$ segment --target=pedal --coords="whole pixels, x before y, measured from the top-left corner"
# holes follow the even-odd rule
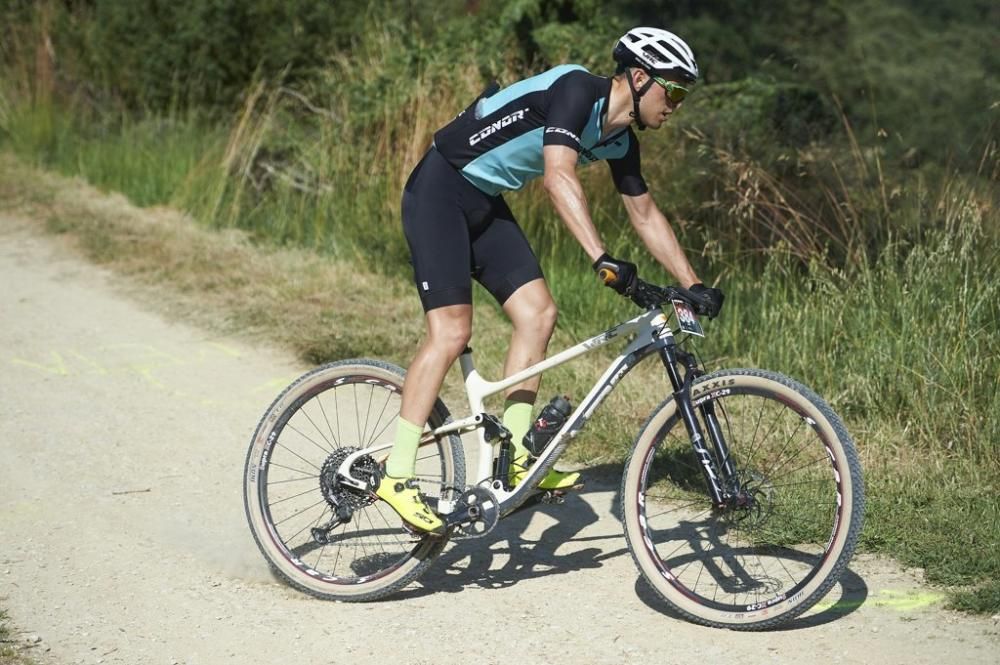
[[[580,483],[567,488],[552,490],[546,490],[540,495],[539,499],[542,503],[556,505],[563,504],[568,493],[578,491],[584,487],[584,483]]]
[[[565,503],[565,492],[556,490],[545,491],[538,500],[542,503],[550,505],[559,505]]]

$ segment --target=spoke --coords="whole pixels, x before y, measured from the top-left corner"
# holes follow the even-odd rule
[[[750,442],[750,444],[746,459],[746,465],[749,466],[753,461],[754,456],[756,452],[757,435],[760,429],[760,426],[763,419],[764,409],[767,404],[767,399],[762,396],[760,398],[762,402],[761,408],[757,411],[757,417]],[[735,440],[731,438],[730,441]]]
[[[352,383],[352,389],[354,401],[354,406],[356,425],[356,431],[358,439],[357,443],[359,448],[363,439],[363,434],[361,430],[360,419],[360,415],[358,406],[357,391],[357,383]]]
[[[361,538],[361,534],[360,529],[359,520],[354,521],[355,530],[354,547],[356,552],[358,547],[361,547],[362,553],[366,558],[368,556],[367,549],[365,546],[364,540]]]
[[[286,427],[299,435],[311,443],[319,449],[326,455],[330,454],[332,451],[313,440],[312,438],[302,432],[289,422],[290,423],[286,423]],[[306,415],[304,414],[307,420],[315,426],[311,419]],[[284,443],[279,442],[279,445],[286,448],[291,452]],[[300,456],[296,455],[305,461],[309,462]]]
[[[647,520],[651,520],[660,516],[667,515],[681,510],[685,508],[703,503],[702,501],[692,501],[691,503],[647,516]],[[708,508],[687,519],[688,522],[702,516],[711,512],[711,508]]]
[[[334,387],[334,404],[335,418],[337,429],[337,436],[333,438],[339,442],[344,440],[341,434],[341,428],[339,416],[339,400],[337,397],[337,387]]]
[[[695,583],[692,589],[692,592],[697,593],[697,588],[700,582],[702,574],[705,572],[705,568],[704,564],[703,564],[695,580]]]
[[[786,482],[778,484],[769,484],[768,486],[775,489],[798,486],[809,485],[818,485],[820,484],[834,486],[835,484],[832,478],[826,477],[815,479],[816,480],[806,480]]]
[[[309,440],[322,449],[325,453],[331,453],[332,449],[336,447],[327,439],[325,434],[308,413],[306,409],[308,402],[299,410],[303,416],[313,427],[324,441],[329,447],[322,446],[310,438]],[[305,436],[295,428],[292,427],[293,430]],[[318,400],[318,395],[316,399]]]
[[[696,553],[697,551],[694,545],[695,541],[682,539],[676,547],[668,554],[660,557],[661,562],[665,563],[677,553],[682,548],[686,545],[690,547],[692,553]],[[699,559],[694,559],[686,565],[681,571],[682,572],[688,565]],[[681,573],[677,573],[678,578]]]
[[[788,578],[792,583],[793,588],[800,581],[795,578],[785,565],[783,558],[784,557],[776,556],[774,557],[780,566],[784,571]]]
[[[371,441],[367,436],[369,421],[370,418],[375,386],[371,383],[369,386],[370,390],[364,425],[361,433],[362,435],[359,443],[359,447],[367,447]]]
[[[386,390],[386,399],[375,422],[376,428],[380,422],[381,422],[387,408],[393,396],[392,391]],[[368,445],[370,445],[379,439],[392,423],[393,419],[390,418],[377,432],[374,432],[372,437],[368,441]]]
[[[276,463],[272,461],[268,463],[268,467],[276,467],[302,474],[307,474],[310,472],[300,470],[295,468]],[[319,474],[315,474],[308,477],[315,478],[319,478]]]
[[[334,433],[329,419],[327,415],[321,398],[324,393],[318,393],[316,398],[325,423],[336,448],[338,449],[342,447],[337,437]],[[335,386],[332,390],[333,394],[334,404],[336,406],[336,390]]]
[[[337,570],[341,553],[343,550],[343,545],[340,541],[337,544],[337,552],[333,568],[331,572],[335,576],[337,576]],[[346,523],[339,525],[338,528],[343,527],[345,533],[346,533],[347,527]]]
[[[316,469],[318,472],[323,470],[318,466],[309,460],[289,448],[283,443],[279,441],[276,445],[283,448],[294,456]]]
[[[319,477],[316,475],[311,476],[307,476],[303,477],[284,480],[274,481],[270,481],[265,484],[268,486],[289,483],[296,482],[300,482],[304,480],[314,480]]]
[[[791,446],[801,427],[804,421],[800,420],[798,425],[795,430],[789,436],[786,442],[780,451],[775,455],[775,459],[781,461],[775,463],[768,475],[772,475],[778,470],[799,456],[808,446],[799,446],[794,454],[787,458],[784,456]]]
[[[272,507],[284,502],[315,492],[317,488],[310,488],[310,489],[288,497],[281,499],[268,504],[269,507]]]
[[[314,522],[305,526],[296,533],[287,539],[283,539],[286,545],[291,549],[291,545],[294,540],[307,529],[315,527],[321,522],[329,510],[330,510],[328,505],[320,514]]]
[[[372,529],[373,536],[376,540],[376,542],[382,550],[382,552],[388,554],[381,540],[377,534],[378,529],[375,526],[367,512],[369,511],[365,511],[365,515]],[[402,546],[402,542],[400,540],[398,535],[390,527],[389,529],[396,541],[398,545]],[[383,520],[387,522],[382,514],[378,511]]]
[[[275,528],[276,527],[293,518],[312,509],[321,504],[326,504],[325,498],[297,512],[292,514],[277,522],[272,523]]]
[[[785,475],[791,475],[801,470],[812,466],[822,464],[824,466],[828,457],[824,454],[797,467],[785,473]],[[792,458],[784,462],[780,465],[783,466],[795,458]],[[777,467],[768,475],[773,475],[774,472],[781,468]]]

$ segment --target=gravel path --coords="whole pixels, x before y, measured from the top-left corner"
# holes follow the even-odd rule
[[[28,650],[43,663],[209,664],[222,663],[501,663],[804,663],[1000,663],[1000,627],[995,619],[962,616],[942,609],[942,595],[921,585],[919,576],[883,559],[860,557],[824,606],[778,633],[746,634],[702,628],[671,617],[643,585],[625,547],[611,479],[592,479],[586,491],[561,506],[549,506],[511,516],[483,541],[450,545],[428,574],[398,597],[380,603],[351,605],[321,602],[294,592],[272,578],[245,525],[240,486],[245,447],[260,414],[280,388],[306,369],[288,355],[164,320],[150,302],[156,295],[118,284],[113,276],[79,259],[51,237],[37,235],[28,221],[0,216],[0,540],[0,597]]]

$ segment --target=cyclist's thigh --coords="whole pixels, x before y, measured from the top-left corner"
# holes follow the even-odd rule
[[[488,224],[473,226],[472,231],[472,245],[473,275],[493,296],[502,306],[516,290],[529,282],[543,277],[541,267],[524,234],[502,197],[494,197]]]
[[[415,282],[424,310],[459,304],[471,304],[471,251],[468,225],[463,207],[463,189],[472,187],[433,147],[415,168],[404,190],[402,205],[403,228],[410,250]]]

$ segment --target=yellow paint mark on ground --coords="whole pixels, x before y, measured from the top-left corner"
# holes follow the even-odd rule
[[[863,600],[846,599],[834,600],[828,598],[821,601],[815,606],[814,610],[823,611],[831,609],[838,610],[844,610],[855,609],[861,606],[866,605],[903,612],[913,611],[941,604],[947,599],[945,593],[931,591],[883,589],[876,594],[872,594]]]
[[[93,371],[100,375],[108,375],[109,373],[108,369],[101,365],[99,363],[75,350],[70,350],[68,353],[89,366],[93,369]]]
[[[209,342],[208,345],[220,351],[225,354],[235,358],[239,358],[243,355],[237,350],[220,343],[216,342]]]
[[[33,362],[20,358],[11,358],[12,364],[24,366],[50,374],[61,376],[69,376],[69,371],[62,356],[58,352],[52,351],[49,355],[52,360],[52,364],[42,364]]]
[[[252,393],[265,392],[277,394],[281,390],[282,390],[296,380],[301,375],[292,375],[284,377],[271,379],[254,387],[250,392]]]

